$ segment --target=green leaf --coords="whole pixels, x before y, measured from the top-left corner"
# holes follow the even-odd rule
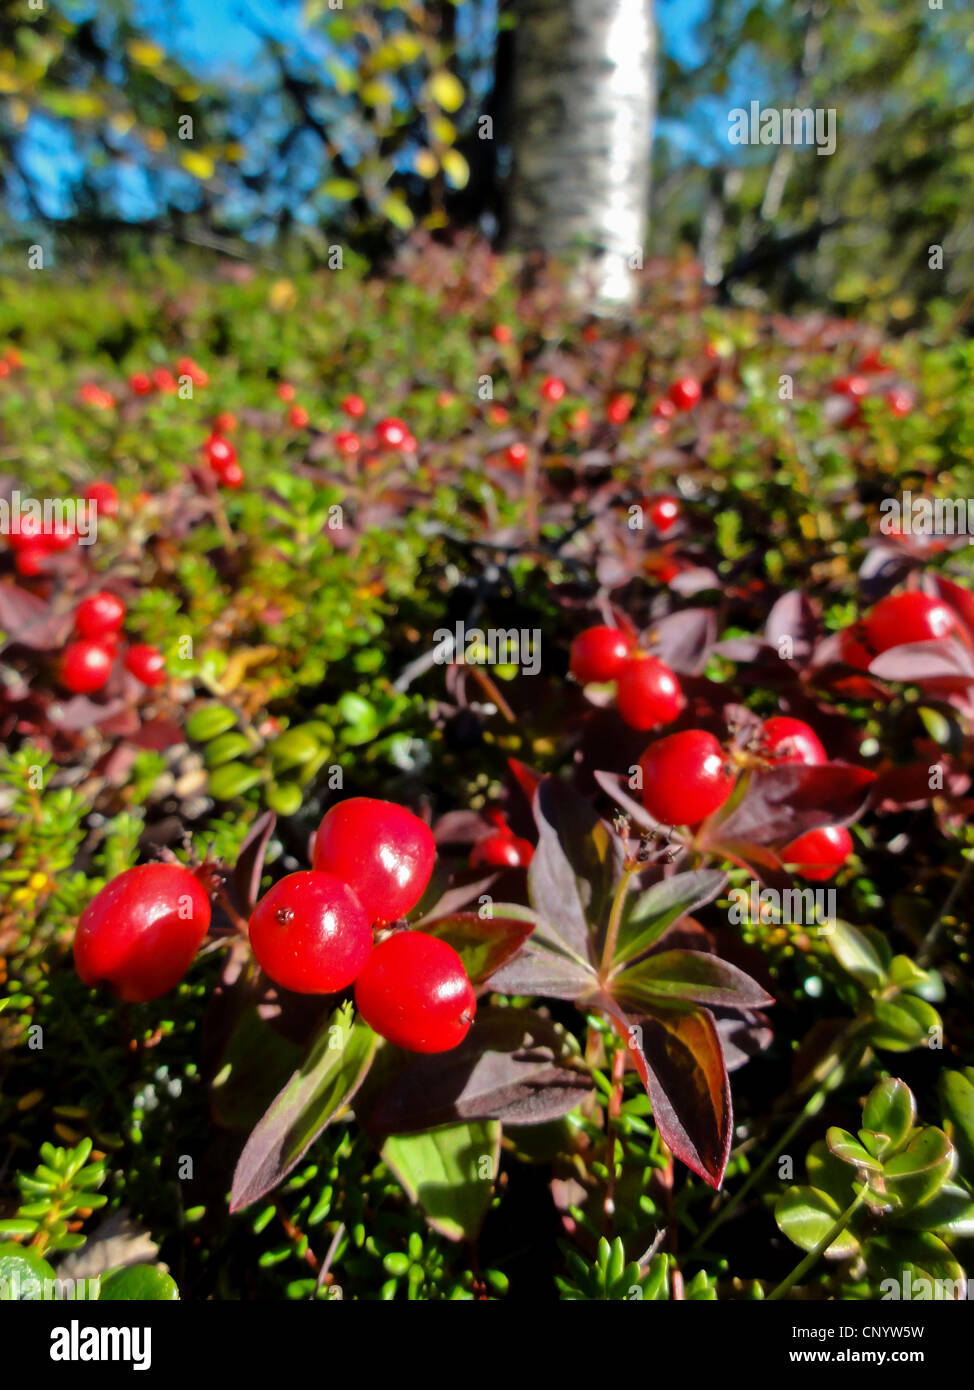
[[[99,1290],[99,1301],[178,1301],[179,1291],[175,1281],[169,1273],[156,1264],[136,1264],[113,1271],[102,1277]]]
[[[381,1155],[412,1201],[422,1207],[430,1226],[450,1240],[473,1239],[479,1231],[489,1206],[499,1163],[501,1124],[495,1121],[475,1121],[445,1126],[416,1134],[389,1137],[383,1145]]]
[[[240,762],[230,762],[214,771],[209,780],[209,792],[217,800],[230,800],[244,793],[260,783],[264,775],[261,770],[250,767]]]
[[[642,1006],[655,1002],[683,1000],[708,1006],[747,1009],[759,1008],[774,1003],[773,998],[742,970],[710,953],[679,949],[651,955],[614,978],[612,985],[612,993],[623,1002],[631,1001]]]
[[[236,730],[231,730],[216,737],[207,744],[203,754],[207,767],[215,768],[254,751],[253,745],[246,735]]]
[[[347,1002],[325,1021],[313,1039],[306,1062],[291,1077],[252,1132],[238,1162],[232,1184],[230,1211],[238,1211],[270,1192],[297,1163],[320,1132],[354,1095],[370,1067],[376,1045],[376,1036],[359,1018],[352,1022],[353,1008]]]
[[[282,769],[296,766],[308,762],[320,752],[320,745],[316,737],[299,727],[287,731],[274,740],[269,749],[270,755],[275,767]]]
[[[882,1173],[883,1165],[869,1153],[863,1145],[845,1130],[837,1127],[830,1127],[826,1134],[826,1142],[830,1151],[842,1161],[870,1173]]]
[[[835,924],[835,929],[827,938],[828,945],[839,962],[857,981],[870,991],[875,991],[887,983],[893,953],[881,933],[871,928],[858,928],[838,919]]]
[[[938,1192],[952,1174],[955,1162],[955,1151],[943,1131],[931,1126],[922,1129],[912,1137],[907,1147],[883,1164],[888,1189],[897,1196],[906,1209],[925,1203]]]
[[[32,1250],[15,1243],[0,1244],[0,1301],[41,1301],[44,1296],[44,1280],[55,1280],[55,1272],[48,1262]]]
[[[266,802],[271,809],[281,816],[288,817],[294,815],[300,808],[303,798],[301,787],[293,783],[275,783],[267,788],[265,795]]]
[[[947,1070],[941,1073],[938,1083],[938,1092],[941,1104],[945,1130],[958,1151],[961,1166],[968,1181],[974,1181],[974,1068],[969,1067],[962,1070]]]
[[[873,1046],[890,1051],[908,1051],[926,1042],[931,1030],[940,1026],[940,1019],[933,1007],[917,997],[903,994],[891,1000],[876,1000],[873,1007],[873,1018],[866,1035]]]
[[[912,1301],[946,1301],[966,1298],[966,1278],[964,1270],[947,1247],[939,1238],[928,1232],[892,1231],[871,1237],[863,1246],[863,1255],[872,1283],[878,1286],[878,1297],[895,1297]]]
[[[826,1235],[844,1210],[825,1192],[815,1188],[791,1186],[782,1194],[775,1206],[775,1219],[782,1232],[795,1244],[807,1252],[813,1250]],[[824,1252],[826,1258],[837,1259],[849,1258],[859,1249],[859,1240],[847,1227]]]
[[[908,1086],[899,1079],[887,1078],[878,1083],[868,1095],[863,1111],[863,1122],[865,1129],[887,1136],[889,1141],[889,1151],[898,1149],[905,1141],[915,1122],[916,1114],[914,1097]]]
[[[219,704],[210,704],[194,712],[186,721],[186,735],[195,742],[206,742],[233,728],[237,722],[235,713],[227,707]]]
[[[693,909],[712,900],[726,882],[726,874],[713,870],[691,870],[660,881],[638,895],[633,895],[626,903],[613,965],[617,965],[634,959],[651,948],[670,925]]]

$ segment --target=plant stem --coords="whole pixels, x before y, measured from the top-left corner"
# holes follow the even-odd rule
[[[646,865],[635,862],[624,869],[615,893],[612,905],[602,954],[600,971],[603,978],[607,978],[610,973],[621,927],[622,915],[632,878],[637,873]]]
[[[798,1283],[817,1262],[838,1236],[842,1234],[853,1214],[863,1202],[867,1189],[864,1184],[851,1203],[822,1238],[791,1273],[768,1295],[768,1301],[776,1301],[783,1297],[794,1285]]]

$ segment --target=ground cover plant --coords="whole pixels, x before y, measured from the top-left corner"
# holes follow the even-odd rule
[[[937,324],[892,342],[850,320],[717,308],[693,266],[658,265],[630,320],[594,320],[572,307],[555,273],[530,287],[480,243],[412,242],[382,279],[357,268],[266,273],[219,260],[37,278],[0,287],[2,498],[79,499],[71,519],[25,519],[0,549],[0,972],[1,1273],[17,1297],[45,1278],[100,1278],[103,1299],[847,1299],[964,1297],[974,1214],[974,1072],[969,945],[974,618],[968,539],[890,519],[889,500],[974,497],[974,351]]]

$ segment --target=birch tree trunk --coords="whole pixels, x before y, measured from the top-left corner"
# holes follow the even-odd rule
[[[651,147],[656,101],[656,35],[652,0],[516,0],[517,19],[512,127],[513,164],[510,215],[512,245],[553,255],[580,254],[579,289],[588,285],[596,307],[623,307],[631,301],[635,288],[633,265],[641,265],[648,231]]]

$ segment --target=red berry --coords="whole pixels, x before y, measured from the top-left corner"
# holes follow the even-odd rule
[[[376,945],[355,986],[355,1003],[368,1026],[399,1048],[422,1053],[434,1053],[452,1049],[464,1039],[476,1013],[476,999],[459,955],[447,942],[423,932],[402,930]]]
[[[95,504],[97,516],[116,517],[119,511],[119,498],[116,488],[110,483],[106,481],[98,481],[93,483],[85,490],[84,497],[87,502]]]
[[[781,851],[781,860],[802,877],[814,881],[826,881],[832,878],[838,869],[853,853],[853,840],[845,827],[827,826],[809,831],[795,839]]]
[[[701,730],[688,730],[669,735],[651,744],[638,760],[643,780],[642,793],[643,804],[653,817],[664,824],[695,826],[723,805],[733,791],[735,776],[725,768],[724,756],[719,742],[711,733]]]
[[[528,446],[522,442],[515,442],[510,445],[504,453],[508,463],[515,467],[522,467],[525,463],[528,457]]]
[[[355,432],[342,430],[336,433],[334,442],[337,450],[342,456],[350,458],[359,454],[361,447],[361,440]]]
[[[375,432],[379,442],[383,447],[389,450],[403,449],[409,436],[408,428],[402,420],[396,417],[386,417],[376,425]]]
[[[135,395],[144,396],[151,394],[155,388],[152,379],[148,374],[139,372],[140,373],[133,373],[129,378],[129,388]]]
[[[958,630],[958,620],[953,610],[941,600],[920,591],[911,591],[888,596],[878,602],[862,622],[865,643],[876,655],[896,646],[916,642],[945,639]]]
[[[137,644],[129,648],[124,661],[126,670],[147,686],[159,686],[165,682],[165,657],[156,647],[146,644]]]
[[[354,393],[346,396],[341,403],[343,411],[351,418],[356,419],[363,417],[366,411],[366,404],[363,398],[359,395]]]
[[[568,422],[570,429],[575,432],[581,432],[585,430],[589,427],[591,420],[590,411],[584,407],[579,407],[572,412]]]
[[[219,435],[213,434],[206,439],[203,446],[209,465],[216,471],[220,472],[229,465],[237,462],[237,453],[233,443]]]
[[[863,355],[857,370],[861,373],[881,373],[888,370],[882,362],[879,348],[873,348]]]
[[[664,397],[655,404],[652,411],[653,415],[665,420],[670,419],[675,416],[677,409],[673,401],[668,398]]]
[[[18,572],[25,577],[35,577],[44,570],[46,558],[50,554],[48,549],[45,545],[31,544],[17,549],[15,556],[15,565]]]
[[[885,399],[893,415],[898,418],[908,415],[913,409],[915,401],[911,392],[902,388],[893,388],[886,393]]]
[[[627,393],[613,397],[609,402],[607,408],[607,418],[611,424],[621,425],[628,419],[634,404],[634,398]]]
[[[279,399],[283,402],[289,402],[294,400],[296,393],[296,389],[292,384],[285,382],[280,382],[276,389]]]
[[[839,657],[842,662],[856,669],[867,670],[874,655],[863,643],[860,625],[856,625],[842,631],[839,636]]]
[[[115,595],[107,591],[100,591],[87,597],[80,602],[75,612],[75,627],[80,636],[96,640],[117,632],[123,624],[126,612],[125,603]]]
[[[104,643],[83,639],[67,644],[62,659],[62,679],[65,686],[74,694],[89,694],[101,688],[107,683],[111,672],[113,659],[112,653]]]
[[[806,722],[786,716],[775,716],[765,721],[761,731],[762,750],[777,764],[792,764],[819,765],[828,761],[826,751],[817,736]]]
[[[661,536],[672,530],[679,520],[681,515],[681,509],[679,501],[671,496],[663,496],[651,501],[648,510],[648,518],[655,529]]]
[[[616,703],[621,716],[633,729],[644,730],[671,722],[677,717],[686,704],[679,681],[673,671],[661,659],[643,654],[635,654],[625,663],[617,679]]]
[[[221,485],[235,489],[239,488],[244,483],[244,472],[238,463],[232,461],[220,470],[218,475]]]
[[[428,826],[404,807],[384,800],[359,797],[340,802],[326,813],[315,836],[313,869],[334,874],[351,886],[366,912],[370,922],[393,922],[412,910],[428,886],[435,858],[435,844]]]
[[[326,994],[344,990],[356,979],[368,960],[372,947],[372,932],[365,911],[349,886],[328,872],[300,871],[282,878],[258,903],[249,922],[250,943],[261,967],[273,981],[284,988],[305,994]]]
[[[293,405],[288,412],[288,417],[290,425],[296,429],[303,429],[309,424],[309,415],[307,410],[303,407],[299,405]]]
[[[870,384],[867,378],[861,375],[851,375],[836,379],[832,388],[835,393],[845,395],[857,400],[866,396],[870,388]]]
[[[549,403],[556,404],[562,400],[566,393],[565,383],[559,378],[552,376],[548,376],[543,381],[540,388],[543,399]]]
[[[474,845],[469,858],[470,867],[525,867],[530,864],[535,849],[528,840],[514,836],[509,830],[498,830],[485,836]]]
[[[209,898],[194,873],[180,864],[156,863],[130,868],[111,880],[87,906],[79,922],[74,941],[74,960],[79,977],[89,987],[107,981],[126,1002],[139,1003],[158,997],[173,988],[188,970],[210,925],[211,911]]]
[[[493,405],[488,412],[488,418],[492,424],[499,426],[506,424],[509,419],[509,412],[504,406],[498,405]]]
[[[213,431],[214,435],[222,434],[223,435],[233,432],[237,428],[238,422],[236,416],[231,412],[227,411],[223,411],[218,413],[214,420]]]
[[[669,399],[678,410],[689,410],[698,403],[702,395],[702,387],[699,381],[690,375],[679,379],[672,384],[669,391]]]
[[[177,361],[176,369],[179,376],[188,376],[194,385],[204,387],[209,384],[209,374],[190,357],[184,356]]]
[[[581,684],[611,681],[617,677],[632,651],[632,642],[620,629],[603,625],[591,627],[578,634],[572,643],[570,654],[570,671]]]
[[[153,381],[156,388],[166,394],[172,394],[178,391],[178,384],[175,377],[172,372],[165,368],[160,367],[154,370],[152,374]]]
[[[506,344],[511,342],[513,337],[513,332],[509,325],[505,324],[496,324],[491,331],[494,341],[500,344]]]

